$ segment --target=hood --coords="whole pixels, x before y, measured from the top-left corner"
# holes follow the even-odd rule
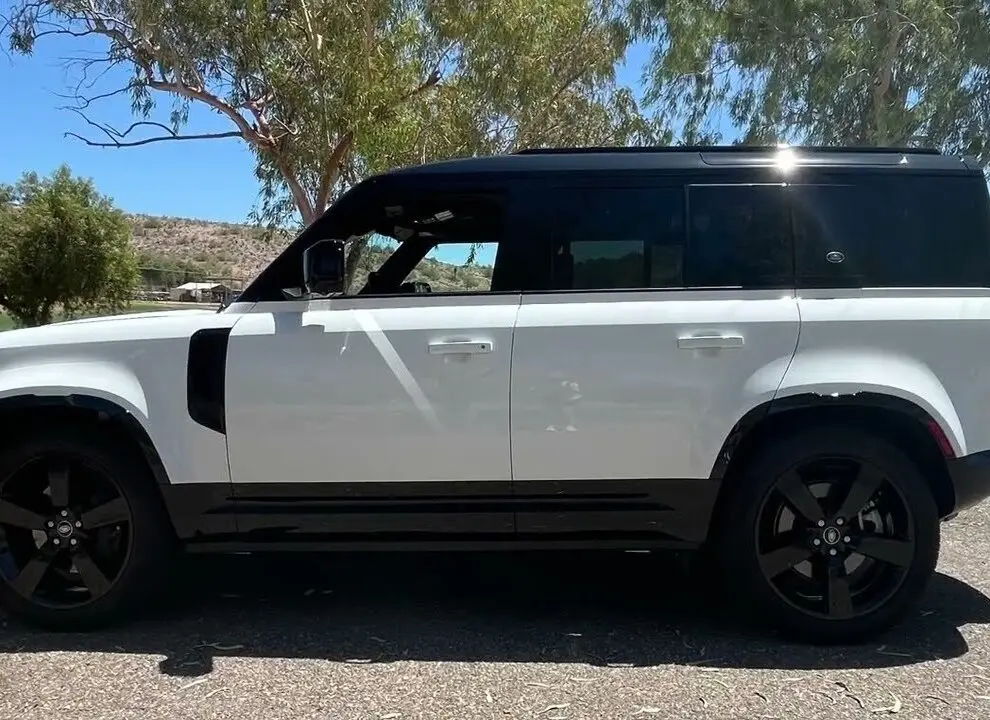
[[[125,321],[163,319],[180,316],[201,315],[216,315],[216,309],[179,309],[177,310],[155,311],[136,313],[130,313],[108,316],[89,317],[52,323],[45,327],[63,327],[88,323],[111,323]]]
[[[161,339],[190,335],[200,328],[215,326],[229,326],[232,320],[210,309],[178,310],[136,313],[102,317],[86,318],[55,323],[39,327],[26,328],[0,332],[0,348],[22,348],[55,345]]]

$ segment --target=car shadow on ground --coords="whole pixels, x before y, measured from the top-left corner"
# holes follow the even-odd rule
[[[990,598],[959,580],[937,573],[917,613],[877,642],[852,647],[824,648],[785,642],[732,618],[721,603],[672,560],[634,554],[405,554],[248,556],[187,558],[164,607],[114,628],[83,634],[46,633],[9,621],[0,636],[0,652],[86,651],[161,655],[161,673],[195,678],[212,672],[215,657],[302,658],[357,663],[416,661],[583,663],[600,666],[653,666],[676,664],[731,668],[802,669],[855,669],[888,667],[961,656],[969,649],[958,627],[969,623],[990,623]]]

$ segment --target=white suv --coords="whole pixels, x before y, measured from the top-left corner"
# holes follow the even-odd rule
[[[708,549],[735,597],[790,634],[820,643],[861,640],[897,622],[919,596],[937,564],[940,521],[990,495],[990,206],[980,167],[973,160],[913,150],[718,148],[548,150],[445,162],[395,171],[360,183],[294,241],[232,304],[218,312],[177,311],[70,322],[0,334],[0,602],[8,611],[49,627],[80,628],[113,618],[156,587],[175,548],[197,551],[519,548]],[[428,283],[433,256],[448,257],[453,243],[470,249],[491,272],[465,267],[476,287],[447,292]],[[385,260],[352,295],[342,292],[344,242],[372,233]]]

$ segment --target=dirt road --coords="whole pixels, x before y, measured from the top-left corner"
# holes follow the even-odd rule
[[[989,504],[966,513],[945,528],[941,568],[916,617],[881,641],[861,647],[826,649],[786,644],[721,617],[697,586],[688,586],[673,567],[646,556],[388,556],[196,559],[189,563],[169,609],[115,630],[87,635],[47,635],[9,623],[0,632],[0,718],[255,718],[408,719],[530,718],[541,720],[584,718],[879,718],[987,718],[990,714],[990,509]]]

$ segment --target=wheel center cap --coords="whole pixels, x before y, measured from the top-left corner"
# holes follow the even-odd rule
[[[823,530],[822,536],[825,543],[830,546],[835,545],[841,540],[841,532],[835,527],[828,527]]]
[[[63,520],[58,523],[56,527],[56,531],[59,536],[63,538],[69,537],[73,532],[73,526],[70,522]]]

